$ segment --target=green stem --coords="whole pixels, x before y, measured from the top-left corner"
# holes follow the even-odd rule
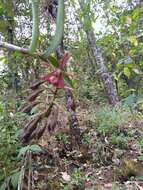
[[[64,20],[65,16],[64,5],[64,0],[59,0],[58,3],[58,9],[56,21],[56,28],[55,35],[53,39],[49,48],[43,53],[43,57],[45,58],[49,58],[48,57],[51,53],[55,52],[59,44],[61,43],[64,31]]]
[[[31,44],[30,42],[29,51],[30,53],[34,53],[36,50],[38,44],[39,34],[39,0],[31,0],[32,6],[32,16],[33,22],[32,35]]]

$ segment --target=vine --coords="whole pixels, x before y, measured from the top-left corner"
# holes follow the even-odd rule
[[[32,35],[31,44],[30,42],[29,51],[30,53],[34,53],[36,49],[38,44],[39,34],[39,0],[31,0],[32,8],[32,16],[33,22]]]
[[[63,35],[64,29],[64,21],[65,15],[64,4],[64,0],[59,0],[58,5],[58,9],[56,21],[56,28],[55,35],[53,39],[49,48],[43,53],[43,57],[45,58],[49,58],[47,57],[52,53],[56,51],[58,45],[61,43]]]

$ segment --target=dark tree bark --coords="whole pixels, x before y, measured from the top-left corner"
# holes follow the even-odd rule
[[[95,59],[98,70],[99,68],[100,73],[100,77],[103,83],[108,100],[110,104],[114,106],[115,105],[118,103],[118,98],[117,94],[116,89],[114,86],[113,81],[110,74],[107,69],[106,64],[101,51],[99,47],[96,45],[96,41],[94,35],[95,34],[91,31],[88,31],[86,32],[87,36],[88,42],[90,46],[92,54]]]
[[[117,92],[115,87],[114,86],[112,78],[106,66],[106,64],[101,51],[99,47],[97,46],[96,39],[91,25],[90,23],[90,27],[85,31],[87,36],[87,39],[89,44],[90,50],[91,48],[92,55],[96,63],[97,68],[100,72],[100,77],[103,83],[105,90],[107,97],[110,105],[114,106],[119,102]],[[84,2],[83,2],[80,0],[79,0],[79,4],[82,11],[84,11]],[[91,24],[91,22],[90,17],[88,14],[88,19]]]

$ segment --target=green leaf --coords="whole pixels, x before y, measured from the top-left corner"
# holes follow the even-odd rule
[[[59,64],[58,60],[54,57],[53,56],[49,56],[48,59],[49,61],[54,67],[59,68]]]
[[[118,81],[119,80],[118,75],[117,76],[114,72],[113,76],[116,81]]]
[[[143,150],[143,140],[142,138],[139,142],[139,144]]]
[[[131,36],[127,39],[136,47],[138,46],[138,41],[136,37],[137,36]]]
[[[0,58],[0,62],[4,60],[5,60],[5,56],[1,56]]]
[[[131,74],[131,73],[128,67],[125,67],[123,72],[125,73],[123,74],[129,78]]]
[[[132,18],[135,22],[136,20],[136,18],[137,20],[141,12],[141,9],[140,8],[136,8],[133,12],[132,14]]]
[[[140,63],[140,66],[143,66],[143,61],[140,61],[139,65]]]
[[[32,146],[29,145],[27,146],[26,146],[20,149],[20,151],[18,155],[18,157],[25,155],[25,153],[29,150],[33,152],[41,152],[42,150],[40,146],[38,145],[30,145]]]
[[[134,94],[130,94],[130,95],[123,99],[124,104],[128,106],[133,106],[135,102],[135,98]],[[133,92],[133,91],[132,90],[132,92]]]
[[[4,111],[4,106],[2,102],[0,102],[0,113],[2,114]]]
[[[8,184],[4,183],[0,186],[0,190],[6,190],[7,189],[7,185]]]
[[[134,73],[139,74],[137,75],[141,74],[141,71],[136,68],[133,68]]]
[[[28,145],[29,146],[22,147],[19,152],[18,157],[24,156],[27,151],[29,150],[30,146]]]
[[[70,77],[65,74],[64,75],[64,78],[66,82],[70,85],[70,87],[74,88],[75,84],[75,81],[69,78]]]
[[[38,145],[31,145],[30,148],[31,151],[34,152],[41,152],[42,150],[40,146]]]
[[[20,172],[18,172],[14,173],[11,177],[11,182],[12,186],[16,189],[16,187],[17,187],[20,175]]]
[[[143,155],[142,155],[138,157],[139,161],[143,161]]]

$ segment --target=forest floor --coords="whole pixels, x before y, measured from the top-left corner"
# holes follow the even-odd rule
[[[77,114],[79,121],[79,125],[82,132],[81,139],[82,144],[78,146],[74,139],[71,136],[70,131],[67,127],[67,120],[62,112],[59,117],[63,127],[60,127],[54,135],[50,134],[46,135],[46,133],[43,138],[39,143],[43,150],[41,153],[32,155],[32,162],[34,166],[32,177],[35,185],[36,185],[34,189],[41,190],[143,190],[143,156],[141,146],[139,145],[139,141],[143,136],[143,120],[134,120],[125,123],[122,127],[120,132],[124,135],[118,143],[110,143],[108,136],[103,135],[96,130],[96,125],[87,115],[88,105],[82,104],[77,109]]]

